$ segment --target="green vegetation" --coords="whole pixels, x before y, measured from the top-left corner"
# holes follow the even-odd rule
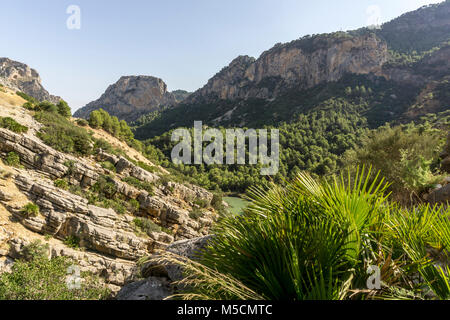
[[[45,125],[37,135],[48,145],[61,152],[70,153],[80,155],[90,155],[93,151],[93,139],[86,130],[75,125],[69,120],[56,112],[40,111],[35,114],[35,119]]]
[[[141,181],[136,178],[130,176],[122,179],[123,181],[132,186],[140,190],[144,190],[148,192],[150,196],[151,195],[154,195],[154,184],[153,184],[149,182],[145,182]]]
[[[133,224],[135,228],[136,233],[141,234],[143,233],[149,235],[153,232],[161,232],[162,228],[154,222],[152,220],[145,218],[136,218],[133,220]]]
[[[40,102],[36,100],[38,99],[36,99],[22,92],[19,91],[15,93],[17,94],[17,95],[21,97],[32,105],[34,104],[38,104]]]
[[[108,115],[110,114],[102,109],[98,109],[100,110],[95,110],[90,114],[88,122],[91,127],[97,129],[101,128],[112,135],[126,142],[132,146],[140,143],[134,140],[134,136],[130,128],[127,123],[123,120],[119,121],[117,117]]]
[[[193,210],[194,211],[189,212],[189,217],[194,220],[198,220],[199,218],[203,217],[204,214],[202,210],[197,208]]]
[[[188,288],[180,296],[186,299],[244,299],[289,300],[391,299],[450,299],[450,279],[447,267],[442,267],[436,262],[448,259],[450,221],[449,217],[450,211],[441,207],[419,206],[413,210],[403,209],[387,197],[387,184],[377,176],[363,170],[355,173],[353,177],[336,177],[329,182],[317,180],[302,172],[292,181],[283,186],[270,185],[265,187],[253,188],[249,193],[251,203],[243,216],[221,219],[214,231],[214,236],[196,262],[170,254],[159,260],[184,266],[187,277],[180,282]],[[380,290],[367,288],[368,271],[370,266],[377,266],[381,269]],[[432,249],[436,254],[429,255]]]
[[[22,208],[21,213],[27,217],[34,217],[38,216],[39,212],[39,208],[36,204],[32,203],[28,203]]]
[[[104,168],[113,172],[116,172],[116,168],[115,168],[114,164],[108,161],[103,161],[105,162],[100,162],[100,165]]]
[[[5,159],[5,163],[10,166],[15,167],[20,167],[20,156],[15,152],[13,151],[8,153]]]
[[[68,181],[65,179],[58,179],[54,181],[54,186],[61,189],[68,190],[69,186]]]
[[[393,194],[393,198],[398,202],[406,204],[420,201],[421,194],[443,179],[439,172],[439,155],[443,148],[446,136],[444,131],[434,129],[426,122],[425,125],[415,126],[411,124],[407,126],[398,126],[393,128],[389,126],[381,127],[363,138],[362,146],[346,153],[344,163],[349,168],[361,165],[372,166],[375,170],[379,170],[392,184],[389,189]]]
[[[64,244],[69,247],[72,248],[76,249],[80,247],[80,239],[76,236],[70,235],[64,240]]]
[[[107,299],[110,295],[110,291],[99,281],[98,277],[83,272],[81,276],[83,280],[79,289],[69,289],[66,282],[69,268],[74,263],[69,259],[64,257],[60,257],[49,259],[47,257],[48,248],[38,242],[35,242],[24,248],[25,253],[23,258],[16,261],[12,268],[12,273],[4,273],[0,275],[0,300],[92,300]]]
[[[10,130],[16,133],[24,133],[28,132],[28,127],[22,125],[17,122],[13,119],[9,117],[0,117],[0,127],[3,128]]]

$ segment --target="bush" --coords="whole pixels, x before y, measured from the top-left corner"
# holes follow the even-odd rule
[[[132,186],[140,190],[144,190],[148,192],[150,195],[154,195],[154,186],[153,184],[149,182],[145,182],[141,181],[136,178],[130,176],[122,179],[123,181]]]
[[[198,220],[199,218],[203,217],[204,214],[202,210],[198,209],[194,209],[193,211],[189,212],[189,217],[194,220]]]
[[[80,246],[80,239],[76,236],[70,235],[64,240],[64,244],[69,247],[72,248],[79,248]]]
[[[139,212],[140,206],[140,202],[135,199],[130,199],[127,203],[127,207],[130,212],[134,214]]]
[[[60,100],[58,104],[57,105],[57,110],[60,115],[66,118],[70,118],[72,114],[71,113],[71,109],[68,104],[64,100]]]
[[[388,126],[382,127],[372,132],[363,139],[362,146],[346,153],[344,157],[344,166],[356,168],[359,165],[372,166],[375,171],[381,171],[382,175],[392,182],[390,189],[395,200],[405,204],[411,203],[411,199],[417,200],[421,192],[438,181],[443,178],[437,173],[439,153],[442,149],[445,140],[444,132],[428,128],[425,126],[416,126],[410,125],[408,126],[392,128]]]
[[[159,226],[151,220],[146,218],[136,218],[133,220],[133,224],[137,233],[144,233],[148,235],[152,232],[161,232],[162,230],[160,226]]]
[[[5,158],[5,163],[10,166],[17,167],[21,166],[20,165],[20,158],[18,154],[12,151],[8,153],[6,159]]]
[[[117,192],[117,188],[113,180],[108,176],[100,176],[95,184],[91,187],[91,191],[96,193],[97,194],[102,198],[112,199]]]
[[[39,242],[34,242],[31,249],[35,253],[28,259],[20,259],[16,261],[12,268],[12,273],[4,273],[0,275],[0,300],[93,300],[106,299],[110,296],[110,292],[99,280],[99,278],[89,273],[82,273],[81,289],[72,289],[68,288],[66,281],[68,273],[68,268],[73,265],[73,261],[65,257],[60,257],[49,259],[42,253],[47,250]]]
[[[81,126],[85,127],[89,125],[88,121],[84,119],[77,119],[76,122],[79,126]]]
[[[388,202],[386,184],[377,177],[371,178],[371,172],[358,171],[355,176],[346,182],[343,176],[334,178],[331,182],[319,181],[301,172],[294,180],[283,187],[272,185],[267,188],[253,188],[248,192],[252,202],[243,216],[222,219],[214,230],[215,237],[210,240],[205,250],[196,256],[196,262],[167,253],[161,260],[168,264],[176,263],[184,268],[187,277],[179,283],[186,288],[180,296],[201,299],[244,299],[287,300],[390,299],[450,299],[450,278],[448,266],[441,267],[437,260],[446,261],[450,245],[449,222],[450,208],[421,206],[411,210],[401,209],[394,203]],[[367,289],[368,266],[378,266],[381,270],[380,289]],[[436,254],[430,255],[430,248],[436,248]]]
[[[194,201],[194,204],[199,206],[201,208],[207,208],[209,204],[207,200],[202,199],[198,199]]]
[[[39,212],[39,207],[35,204],[31,203],[27,203],[22,209],[21,212],[27,217],[34,217],[38,216]]]
[[[112,163],[108,161],[103,161],[105,162],[101,162],[100,165],[101,165],[103,169],[104,168],[113,172],[116,172],[116,168],[113,163]]]
[[[54,186],[61,189],[67,190],[69,187],[67,180],[63,179],[58,179],[54,181]]]
[[[28,132],[28,127],[22,125],[17,122],[13,119],[9,117],[4,117],[6,118],[0,117],[0,127],[3,128],[10,130],[16,133],[24,133]]]
[[[22,92],[18,92],[20,91],[16,92],[16,94],[32,104],[37,104],[38,102],[38,100]]]
[[[42,123],[44,126],[38,134],[39,137],[48,145],[62,152],[83,155],[90,155],[93,151],[93,145],[91,136],[88,133],[86,129],[77,126],[64,117],[57,113],[49,112],[38,112],[35,116],[36,120]]]

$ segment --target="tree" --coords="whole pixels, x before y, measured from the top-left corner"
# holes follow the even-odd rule
[[[61,115],[67,118],[71,117],[71,109],[68,104],[64,100],[60,100],[58,104],[57,103],[58,113]]]
[[[102,114],[99,110],[95,110],[93,111],[92,111],[89,117],[89,125],[93,128],[98,128],[102,127],[103,123],[103,118]]]

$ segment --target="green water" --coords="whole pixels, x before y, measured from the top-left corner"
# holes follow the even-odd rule
[[[243,214],[243,208],[245,208],[249,203],[249,202],[243,199],[236,197],[224,197],[223,200],[229,205],[228,210],[232,213],[236,215],[240,215]]]

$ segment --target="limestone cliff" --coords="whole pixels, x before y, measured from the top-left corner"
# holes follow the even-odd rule
[[[24,247],[37,239],[49,243],[51,257],[63,256],[71,258],[83,270],[98,275],[115,292],[136,276],[136,263],[138,259],[150,255],[156,250],[164,249],[174,241],[206,236],[218,215],[210,204],[214,196],[203,188],[187,183],[172,182],[166,171],[147,160],[147,170],[134,163],[138,162],[128,150],[128,158],[108,153],[99,148],[94,155],[82,157],[59,152],[41,141],[36,133],[40,130],[40,126],[23,115],[31,112],[17,104],[13,106],[0,104],[1,115],[12,117],[18,122],[29,127],[28,132],[19,134],[0,127],[0,179],[0,274],[21,254]],[[92,203],[86,195],[93,190],[102,177],[107,179],[114,192],[113,197],[123,199],[124,203],[135,203],[135,209],[125,208],[100,207],[98,203]],[[24,214],[23,209],[29,202],[40,208],[35,216]],[[137,218],[147,221],[154,227],[142,231],[136,223]],[[15,154],[21,163],[13,166],[4,160],[11,154]],[[79,248],[70,247],[66,243],[66,239],[77,239]],[[152,185],[152,190],[139,188],[140,184]],[[101,163],[110,163],[109,169],[102,167]],[[201,211],[201,215],[191,215],[194,210]],[[66,187],[56,184],[64,180]],[[1,94],[13,94],[9,91]]]
[[[74,117],[87,118],[92,111],[101,108],[107,111],[110,115],[115,116],[122,120],[131,121],[137,120],[140,116],[150,112],[158,110],[163,107],[175,105],[178,101],[177,96],[180,100],[184,95],[181,93],[176,95],[167,91],[167,86],[161,79],[149,76],[123,76],[116,83],[108,87],[105,93],[97,100],[92,102],[75,112]]]
[[[49,92],[42,86],[40,77],[37,71],[22,63],[5,58],[0,58],[0,84],[13,89],[17,91],[21,91],[35,98],[40,101],[46,100],[56,104],[61,98],[49,94]]]
[[[372,33],[354,36],[343,32],[333,34],[308,37],[285,44],[280,44],[265,52],[257,59],[246,56],[241,56],[232,61],[229,66],[225,68],[208,81],[206,85],[186,99],[185,103],[195,103],[203,101],[212,101],[216,99],[227,100],[254,98],[271,99],[290,89],[307,89],[324,82],[339,81],[346,73],[363,74],[380,74],[383,64],[388,60],[388,50],[385,42]]]

